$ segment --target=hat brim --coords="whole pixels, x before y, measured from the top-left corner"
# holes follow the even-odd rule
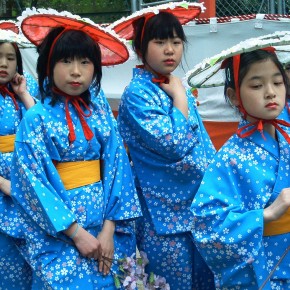
[[[194,3],[181,2],[177,3],[164,4],[140,10],[127,17],[124,17],[110,25],[109,27],[117,33],[121,37],[127,40],[132,40],[134,31],[133,27],[133,23],[137,20],[148,15],[152,15],[157,14],[162,11],[163,12],[167,12],[172,14],[176,16],[182,25],[187,23],[198,17],[201,12],[205,9],[201,3]]]
[[[241,42],[234,46],[228,49],[224,50],[218,54],[212,57],[205,59],[194,67],[193,69],[187,72],[185,77],[189,85],[189,86],[197,88],[205,88],[212,87],[223,86],[225,81],[224,72],[221,68],[222,61],[236,55],[246,52],[248,52],[267,47],[272,46],[276,49],[276,54],[282,63],[282,59],[280,59],[279,54],[283,52],[287,48],[290,43],[290,31],[280,31],[275,33],[262,36],[255,38],[251,38]]]
[[[283,65],[288,65],[290,62],[290,45],[284,45],[280,46],[274,46],[274,47],[276,50],[277,55],[280,61]]]
[[[21,25],[21,29],[23,33],[31,42],[37,46],[40,45],[49,32],[54,28],[59,27],[63,27],[66,29],[76,30],[80,30],[86,33],[100,46],[102,58],[102,65],[106,66],[115,65],[123,63],[128,60],[129,56],[128,50],[125,44],[120,40],[108,31],[98,25],[94,25],[86,22],[82,20],[71,18],[65,16],[49,14],[36,14],[27,17],[22,20]]]
[[[20,35],[16,33],[11,30],[8,30],[0,29],[0,42],[4,42],[15,43],[20,47],[18,48],[30,48],[35,47],[31,42],[22,35]]]
[[[19,34],[19,29],[15,22],[11,21],[0,21],[0,29],[4,30],[8,30],[12,31],[17,34]]]

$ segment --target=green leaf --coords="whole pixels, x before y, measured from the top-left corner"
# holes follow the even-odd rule
[[[180,6],[186,9],[188,9],[188,4],[186,3],[182,4]]]
[[[121,287],[121,283],[119,278],[118,275],[114,275],[114,283],[117,289],[120,289]]]
[[[150,272],[149,279],[149,283],[152,284],[153,284],[155,280],[154,279],[154,273],[152,272]]]

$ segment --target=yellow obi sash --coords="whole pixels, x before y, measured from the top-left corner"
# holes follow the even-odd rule
[[[288,208],[284,215],[281,216],[278,220],[270,222],[265,224],[264,229],[264,236],[270,236],[282,234],[290,232],[290,208]]]
[[[91,161],[85,161],[69,162],[57,163],[56,168],[64,185],[67,190],[83,186],[94,183],[100,181],[100,160],[93,160]]]
[[[11,134],[13,135],[0,136],[0,152],[5,153],[13,152],[14,150],[15,134]]]

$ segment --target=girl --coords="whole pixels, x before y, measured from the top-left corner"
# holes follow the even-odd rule
[[[196,250],[192,241],[191,232],[193,220],[190,206],[205,170],[214,153],[214,149],[197,111],[196,100],[183,86],[181,80],[172,74],[181,61],[185,36],[182,26],[176,17],[172,13],[160,11],[157,15],[141,18],[136,21],[133,47],[144,65],[133,70],[134,76],[122,95],[118,118],[118,123],[121,134],[127,144],[133,163],[133,168],[136,178],[136,184],[141,202],[143,218],[138,221],[137,232],[137,239],[138,249],[146,252],[149,260],[147,271],[163,276],[172,289],[213,289],[213,279],[212,275]]]
[[[21,230],[19,225],[20,219],[17,211],[10,196],[10,178],[11,160],[13,155],[15,134],[19,124],[27,109],[34,105],[34,101],[33,97],[37,97],[38,89],[36,81],[29,75],[23,73],[22,59],[18,44],[22,45],[22,38],[12,31],[0,29],[0,113],[0,221],[1,219],[0,228],[0,289],[31,289],[31,271],[29,266],[19,252],[16,246],[17,239],[21,237]],[[0,28],[6,24],[17,30],[14,22],[5,22],[1,21]]]
[[[290,123],[277,119],[285,105],[287,80],[284,69],[271,48],[267,48],[250,52],[239,54],[225,61],[225,73],[226,77],[225,88],[226,95],[234,106],[240,111],[243,118],[239,125],[237,134],[233,135],[218,152],[206,173],[192,205],[192,209],[195,219],[195,225],[193,233],[196,245],[213,272],[215,277],[216,287],[220,289],[290,289],[290,256],[289,251],[290,236],[289,219],[290,191],[289,168],[290,164],[289,145],[289,129]]]
[[[32,42],[47,32],[44,39],[38,47],[39,55],[37,66],[41,96],[41,102],[29,111],[20,126],[16,139],[13,165],[12,194],[20,209],[25,229],[25,243],[19,246],[33,268],[34,277],[33,284],[34,289],[114,289],[113,273],[117,271],[117,262],[112,265],[112,260],[132,255],[135,251],[134,227],[133,220],[140,215],[139,205],[132,178],[128,158],[111,111],[104,95],[100,88],[102,72],[101,66],[102,62],[99,43],[108,49],[107,41],[112,45],[120,45],[124,52],[125,47],[118,39],[98,27],[68,16],[36,14],[25,18],[22,23],[23,31]],[[31,31],[30,27],[37,27],[36,31]],[[110,57],[116,56],[112,49]],[[50,30],[44,30],[52,24]]]

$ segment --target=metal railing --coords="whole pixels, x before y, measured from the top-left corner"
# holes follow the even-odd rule
[[[232,16],[252,14],[290,14],[290,0],[229,0],[216,0],[216,17]],[[171,2],[175,2],[175,0],[164,1],[155,1],[153,2],[149,0],[131,0],[131,11],[134,12],[143,8],[160,4],[163,4]],[[191,2],[203,2],[201,1],[188,1]],[[181,0],[176,0],[177,2]]]
[[[262,0],[264,1],[258,0],[216,0],[216,17],[231,16],[243,15],[252,14],[289,14],[290,8],[290,0]]]

